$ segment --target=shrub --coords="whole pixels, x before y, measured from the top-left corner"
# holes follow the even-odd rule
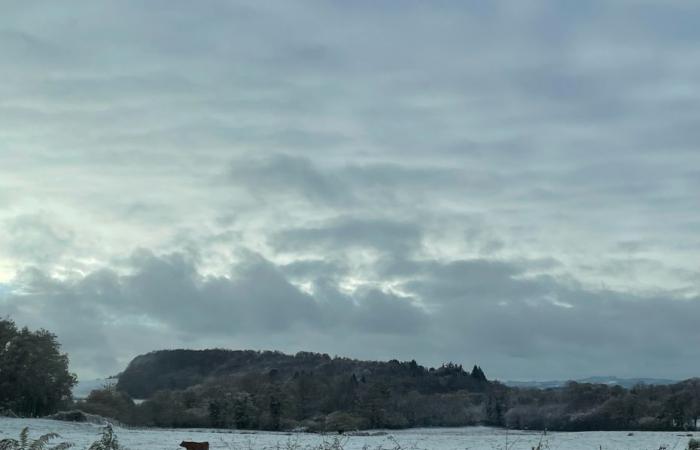
[[[88,450],[121,450],[122,448],[119,444],[117,438],[110,424],[103,428],[103,429],[101,438],[90,446]]]
[[[73,443],[63,442],[49,447],[50,441],[60,437],[57,433],[48,433],[43,435],[36,439],[29,439],[29,427],[24,427],[21,432],[18,439],[11,439],[11,438],[0,440],[0,450],[65,450],[73,447]],[[90,446],[88,450],[124,450],[119,444],[110,424],[103,428],[101,437]]]
[[[50,441],[59,437],[59,435],[55,433],[48,433],[43,435],[36,439],[29,439],[29,430],[27,426],[20,431],[19,439],[4,439],[0,441],[0,450],[64,450],[74,446],[71,443],[63,442],[50,447],[48,446]]]
[[[330,414],[325,417],[325,431],[338,431],[343,432],[356,430],[364,428],[366,425],[364,419],[346,412],[337,411]]]

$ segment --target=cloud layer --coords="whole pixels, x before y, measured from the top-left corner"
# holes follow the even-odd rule
[[[482,365],[490,375],[506,378],[547,378],[598,375],[686,377],[697,374],[698,352],[692,348],[699,297],[700,158],[698,130],[700,7],[689,1],[609,1],[561,2],[536,0],[519,2],[295,2],[212,1],[204,5],[184,1],[75,3],[68,7],[29,1],[8,3],[0,20],[0,125],[0,312],[28,325],[56,330],[76,369],[84,377],[116,373],[136,354],[158,348],[212,346],[322,351],[366,358],[415,358],[429,365],[451,360]]]

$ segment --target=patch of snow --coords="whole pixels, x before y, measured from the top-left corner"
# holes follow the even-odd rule
[[[426,450],[500,450],[507,448],[514,450],[530,450],[541,441],[547,445],[543,447],[552,450],[589,450],[593,449],[614,450],[656,450],[663,446],[669,449],[683,449],[691,437],[683,433],[667,432],[635,432],[631,435],[627,432],[595,432],[549,433],[545,436],[534,432],[513,431],[484,427],[468,427],[464,428],[441,428],[398,430],[383,430],[387,433],[372,433],[367,436],[340,436],[346,450],[394,448],[393,438],[405,449]],[[115,432],[121,444],[133,450],[175,450],[181,440],[208,441],[212,449],[243,450],[270,450],[287,448],[287,444],[295,444],[299,450],[309,450],[335,437],[301,433],[282,433],[230,430],[194,429],[135,429],[115,427]],[[34,438],[49,432],[58,432],[62,438],[53,442],[69,441],[75,443],[77,449],[85,448],[100,436],[101,426],[87,423],[70,423],[39,419],[22,419],[0,418],[0,439],[18,436],[21,429],[27,425],[30,429],[30,436]],[[700,433],[691,433],[697,438]]]

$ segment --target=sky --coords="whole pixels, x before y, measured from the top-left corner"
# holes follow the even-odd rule
[[[304,350],[365,359],[412,359],[431,367],[445,362],[480,365],[491,379],[538,380],[604,375],[685,378],[700,375],[700,21],[700,4],[694,0],[343,1],[339,0],[73,1],[0,0],[0,314],[23,326],[52,330],[70,357],[72,369],[83,379],[117,374],[135,355],[164,348],[274,349],[292,353]]]

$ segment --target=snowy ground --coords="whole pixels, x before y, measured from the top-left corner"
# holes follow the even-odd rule
[[[543,439],[545,449],[562,450],[656,450],[663,448],[670,450],[681,450],[685,448],[689,439],[684,433],[636,432],[631,436],[623,432],[550,433],[545,437],[535,433],[516,432],[482,427],[468,428],[416,429],[389,432],[389,435],[344,437],[344,450],[379,449],[394,449],[397,445],[391,440],[392,436],[405,450],[506,450],[506,441],[510,450],[529,450]],[[212,449],[245,450],[285,450],[289,448],[297,450],[313,449],[324,441],[331,441],[334,437],[309,434],[269,433],[265,432],[232,432],[217,430],[190,430],[130,429],[114,428],[122,445],[133,450],[177,450],[181,440],[209,441]],[[60,434],[63,440],[75,443],[77,449],[85,448],[98,437],[101,428],[97,425],[69,423],[37,419],[16,419],[0,418],[0,439],[17,436],[23,427],[29,426],[33,437],[52,431]],[[700,433],[695,433],[696,438],[700,437]]]

